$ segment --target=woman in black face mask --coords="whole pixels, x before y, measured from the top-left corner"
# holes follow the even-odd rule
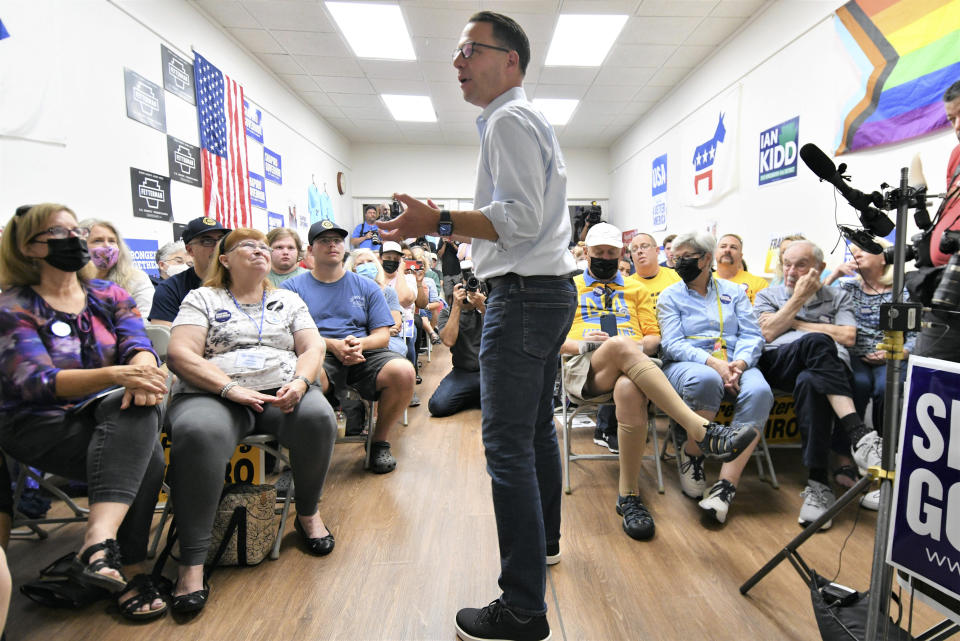
[[[77,274],[90,259],[85,240],[89,232],[79,227],[75,214],[63,205],[41,204],[17,213],[6,227],[0,245],[0,354],[0,448],[20,462],[88,484],[90,509],[84,540],[75,556],[57,561],[47,571],[56,577],[25,586],[28,596],[42,603],[93,599],[115,593],[122,616],[139,620],[158,617],[167,610],[154,581],[147,573],[127,579],[146,558],[148,535],[165,462],[158,437],[160,404],[166,391],[166,376],[144,330],[142,319],[130,295],[116,284]]]

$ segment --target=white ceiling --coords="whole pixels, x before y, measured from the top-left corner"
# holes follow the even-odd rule
[[[562,146],[606,148],[759,10],[766,0],[398,0],[417,54],[416,62],[358,59],[353,53],[321,0],[191,0],[273,72],[330,124],[352,142],[473,145],[477,143],[475,122],[479,109],[463,101],[450,56],[469,16],[477,10],[494,10],[511,16],[521,24],[531,41],[532,57],[526,76],[525,88],[529,98],[574,98],[582,100],[568,125],[556,128]],[[559,14],[617,13],[631,16],[601,67],[543,67],[544,58]],[[394,121],[380,97],[381,93],[430,95],[439,120],[435,123],[406,123]]]

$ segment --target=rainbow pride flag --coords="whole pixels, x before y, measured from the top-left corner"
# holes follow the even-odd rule
[[[836,155],[905,140],[948,126],[941,97],[948,86],[960,79],[960,0],[851,0],[837,10],[834,21],[838,34],[861,72],[862,82],[851,101],[837,145]]]

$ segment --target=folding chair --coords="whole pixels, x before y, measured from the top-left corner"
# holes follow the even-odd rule
[[[158,325],[147,323],[145,327],[146,332],[153,345],[155,350],[160,358],[161,362],[166,362],[168,347],[170,339],[170,328],[166,326]]]
[[[25,464],[18,462],[20,469],[13,498],[13,512],[11,530],[11,536],[17,538],[25,538],[35,535],[42,540],[47,538],[50,534],[41,526],[84,522],[88,519],[89,509],[79,505],[53,482],[53,477],[47,477],[34,471]],[[18,507],[27,479],[33,479],[39,487],[65,503],[74,516],[32,518],[19,511]],[[23,528],[27,528],[29,532],[16,532]],[[0,456],[5,456],[4,452],[0,452]],[[8,460],[15,460],[8,456]]]
[[[592,413],[596,417],[597,410],[603,405],[612,405],[612,403],[598,404],[581,403],[570,413],[569,406],[572,402],[565,388],[563,373],[569,356],[563,355],[561,359],[560,381],[561,383],[562,415],[564,450],[563,462],[564,490],[568,495],[572,493],[570,478],[570,463],[577,460],[619,460],[619,454],[577,454],[572,451],[571,438],[574,420],[578,416]],[[658,454],[660,449],[654,410],[652,403],[648,407],[648,438],[652,437],[654,454],[646,454],[642,457],[645,461],[652,459],[655,464],[659,494],[665,493],[660,458]]]

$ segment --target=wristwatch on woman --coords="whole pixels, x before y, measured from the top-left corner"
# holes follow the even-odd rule
[[[306,377],[302,375],[296,375],[291,382],[298,380],[300,380],[304,382],[308,390],[311,385],[312,384],[310,380]]]

